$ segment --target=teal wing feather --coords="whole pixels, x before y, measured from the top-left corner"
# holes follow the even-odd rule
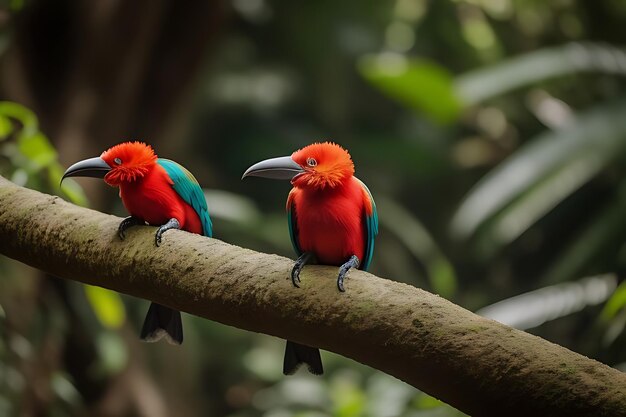
[[[288,199],[287,208],[288,221],[289,231],[290,236],[293,247],[298,256],[302,255],[302,251],[298,243],[298,233],[296,217],[296,208],[292,198]]]
[[[368,214],[364,208],[363,214],[365,222],[366,234],[366,238],[367,240],[364,258],[361,262],[360,269],[367,271],[372,261],[374,250],[374,242],[378,232],[378,217],[376,205],[369,189],[363,182],[357,179],[357,180],[366,192],[372,207],[371,214]]]
[[[159,158],[156,162],[163,167],[172,181],[174,190],[180,195],[183,200],[191,206],[198,215],[202,224],[204,235],[210,237],[212,236],[212,223],[209,215],[208,208],[204,194],[199,184],[193,175],[189,171],[179,164],[173,161],[167,159]]]

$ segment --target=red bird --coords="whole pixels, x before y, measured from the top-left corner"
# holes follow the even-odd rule
[[[295,152],[289,157],[274,158],[259,162],[247,169],[243,176],[256,176],[277,179],[290,179],[293,186],[287,200],[287,208],[290,236],[295,250],[299,256],[292,270],[291,277],[294,286],[299,287],[301,271],[304,265],[313,261],[323,264],[340,266],[337,282],[338,290],[344,292],[344,279],[349,269],[354,267],[367,270],[372,260],[375,238],[378,232],[378,220],[375,203],[366,185],[354,176],[354,165],[348,152],[337,144],[326,142],[312,144]],[[287,341],[283,373],[292,374],[301,363],[306,363],[313,374],[323,374],[323,369],[318,349]]]
[[[125,239],[125,232],[130,226],[147,224],[159,226],[155,235],[155,244],[159,247],[164,232],[171,229],[179,229],[212,237],[212,226],[203,192],[193,175],[182,166],[170,160],[158,158],[150,146],[140,142],[125,142],[109,149],[100,156],[75,163],[66,170],[63,177],[80,176],[102,178],[109,185],[119,187],[121,200],[130,215],[121,222],[118,229],[120,239]],[[183,333],[181,317],[179,312],[152,302],[146,316],[140,337],[146,341],[156,341],[165,336],[168,341],[175,344],[181,344],[183,340]]]

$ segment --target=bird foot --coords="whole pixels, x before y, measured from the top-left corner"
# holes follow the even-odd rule
[[[172,229],[176,229],[180,230],[180,225],[179,221],[175,218],[171,218],[167,223],[159,227],[155,235],[155,244],[158,248],[160,245],[162,240],[162,236],[165,231]]]
[[[119,238],[123,241],[126,236],[126,230],[130,227],[139,225],[143,225],[146,223],[141,219],[134,216],[128,216],[122,220],[118,227],[118,234]]]
[[[344,283],[344,279],[346,275],[351,268],[358,268],[360,261],[356,255],[352,255],[349,260],[340,267],[338,276],[337,281],[337,286],[340,292],[345,292]]]
[[[291,279],[294,286],[298,288],[300,287],[299,284],[301,282],[300,277],[300,273],[303,268],[306,264],[311,262],[314,258],[313,253],[309,252],[305,252],[297,259],[293,267],[291,274]]]

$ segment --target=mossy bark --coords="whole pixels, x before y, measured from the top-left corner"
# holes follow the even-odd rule
[[[100,286],[160,303],[185,312],[251,331],[261,332],[339,353],[394,376],[471,415],[526,416],[615,416],[626,415],[626,374],[537,337],[478,316],[437,296],[411,286],[383,279],[361,271],[351,271],[343,294],[337,291],[335,283],[337,268],[311,265],[303,270],[301,289],[292,287],[289,276],[293,261],[285,258],[256,252],[197,235],[178,231],[168,231],[161,246],[154,247],[154,227],[130,228],[125,241],[120,241],[116,233],[120,218],[69,204],[58,198],[19,187],[0,177],[0,253],[63,278]]]

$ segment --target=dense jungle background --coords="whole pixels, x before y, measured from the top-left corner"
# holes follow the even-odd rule
[[[262,159],[285,155],[313,141],[334,140],[350,150],[359,177],[367,183],[377,202],[381,228],[371,272],[432,291],[466,308],[525,330],[626,371],[626,284],[622,283],[626,265],[626,3],[618,0],[579,1],[479,0],[310,1],[250,0],[179,2],[169,0],[107,1],[4,0],[0,10],[0,174],[17,183],[119,216],[126,215],[114,189],[97,180],[83,179],[58,186],[63,170],[75,161],[97,155],[112,145],[132,138],[152,143],[158,154],[184,164],[205,187],[216,238],[241,246],[293,257],[284,209],[289,183],[240,178],[245,168]],[[387,375],[325,351],[326,375],[316,378],[302,370],[292,378],[281,375],[283,341],[184,315],[186,338],[183,347],[138,342],[137,334],[149,302],[49,277],[5,258],[0,259],[0,416],[300,416],[457,416],[461,413]]]

